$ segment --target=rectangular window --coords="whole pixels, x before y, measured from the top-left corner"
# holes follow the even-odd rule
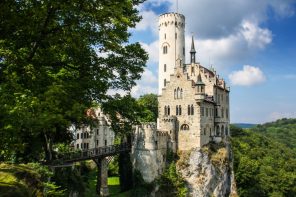
[[[99,140],[96,140],[96,146],[100,145],[99,144]]]
[[[75,138],[79,139],[79,133],[77,133],[77,137]]]
[[[201,116],[204,116],[204,107],[201,107]]]
[[[83,147],[83,143],[80,144],[81,150]]]
[[[206,108],[206,117],[208,117],[208,108]]]
[[[97,135],[99,135],[99,129],[97,129],[96,132]]]
[[[166,79],[164,79],[164,88],[166,85]]]
[[[76,145],[77,149],[79,149],[79,144]]]

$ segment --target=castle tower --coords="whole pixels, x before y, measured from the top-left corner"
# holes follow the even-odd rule
[[[185,25],[185,16],[181,14],[177,13],[167,13],[159,16],[159,80],[159,95],[163,94],[162,93],[162,88],[166,87],[166,83],[170,80],[170,75],[174,73],[174,69],[176,65],[177,60],[181,60],[183,65],[185,61],[185,37],[184,33]]]

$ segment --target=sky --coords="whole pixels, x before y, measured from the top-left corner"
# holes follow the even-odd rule
[[[131,42],[140,42],[149,55],[147,66],[141,78],[132,90],[132,95],[136,97],[149,93],[158,93],[158,16],[164,13],[177,11],[185,16],[186,20],[185,34],[186,54],[189,54],[192,34],[194,35],[197,54],[197,61],[206,67],[213,66],[230,87],[230,110],[232,123],[263,123],[272,121],[282,118],[296,118],[296,4],[296,0],[179,0],[178,5],[176,0],[147,0],[137,8],[143,18],[137,25],[135,29],[131,29]]]

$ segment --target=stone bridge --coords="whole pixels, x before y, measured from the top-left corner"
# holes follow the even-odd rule
[[[49,166],[53,168],[62,167],[73,166],[71,165],[75,162],[90,160],[93,160],[96,164],[98,168],[97,181],[97,185],[96,190],[98,195],[99,194],[102,196],[106,196],[109,194],[108,187],[108,165],[112,158],[112,156],[116,155],[123,152],[130,152],[131,150],[131,143],[122,143],[122,144],[99,147],[85,150],[66,153],[62,155],[57,159],[52,161],[50,165]]]

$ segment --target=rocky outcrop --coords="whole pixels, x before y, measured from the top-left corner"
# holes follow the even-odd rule
[[[233,168],[233,157],[230,143],[226,140],[218,144],[211,143],[201,149],[194,149],[188,152],[184,152],[180,153],[180,159],[177,164],[177,167],[183,178],[186,182],[189,192],[189,196],[198,197],[224,197],[229,196],[233,197],[238,196],[236,190]]]

